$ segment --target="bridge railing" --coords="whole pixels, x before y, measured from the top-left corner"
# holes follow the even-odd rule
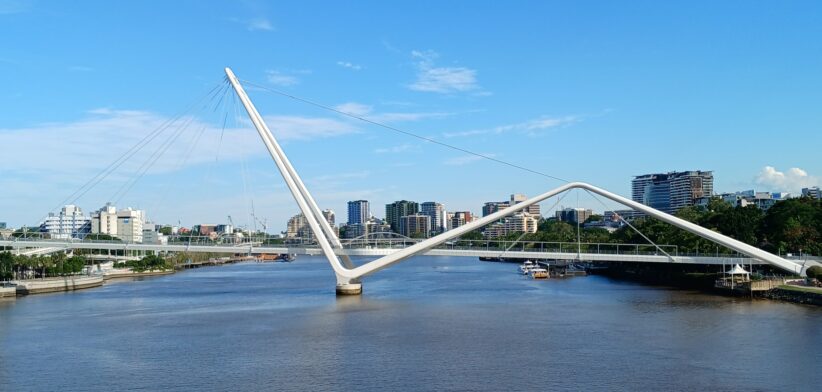
[[[714,252],[702,253],[681,252],[676,245],[659,245],[659,249],[652,244],[633,244],[520,241],[512,241],[489,239],[481,240],[457,240],[444,243],[433,249],[477,251],[499,252],[499,258],[510,252],[532,252],[573,254],[577,253],[592,254],[636,255],[661,255],[665,253],[675,257],[745,257],[739,253],[719,248]],[[238,254],[250,248],[265,247],[282,247],[319,248],[310,238],[285,239],[268,235],[243,236],[213,235],[207,236],[181,234],[164,236],[160,244],[194,246],[227,246],[238,247]],[[30,232],[16,234],[11,240],[22,242],[29,241],[63,243],[69,242],[121,244],[126,248],[133,244],[158,244],[158,242],[148,242],[146,236],[139,242],[124,238],[111,239],[107,236],[88,234],[81,239],[75,238],[62,238],[47,233]],[[345,249],[401,249],[422,241],[422,239],[400,238],[362,238],[344,242]],[[814,258],[803,254],[803,258]]]

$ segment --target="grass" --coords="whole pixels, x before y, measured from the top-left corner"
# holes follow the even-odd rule
[[[807,287],[790,285],[781,285],[777,288],[791,291],[804,292],[809,293],[822,294],[822,288]]]

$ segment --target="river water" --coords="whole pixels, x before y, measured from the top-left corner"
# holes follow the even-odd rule
[[[301,390],[733,390],[818,390],[822,375],[822,308],[761,300],[734,299],[660,287],[652,287],[595,276],[561,280],[533,281],[517,274],[515,264],[481,262],[471,258],[418,257],[366,278],[362,297],[334,297],[334,277],[324,259],[303,256],[292,263],[249,263],[187,271],[173,275],[107,283],[104,287],[70,293],[36,295],[0,302],[0,391],[239,390],[262,391]]]

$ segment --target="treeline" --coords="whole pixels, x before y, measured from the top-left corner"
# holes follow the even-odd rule
[[[36,256],[14,255],[9,252],[0,252],[0,280],[5,280],[29,278],[39,278],[72,275],[82,272],[86,265],[86,259],[81,256],[68,257],[63,253],[59,253],[47,256]]]
[[[784,254],[788,253],[822,255],[822,201],[810,198],[795,198],[778,202],[765,213],[755,206],[735,207],[718,199],[712,200],[707,207],[688,207],[677,212],[676,216],[773,253]],[[653,218],[640,218],[633,221],[632,225],[654,242],[661,245],[676,245],[679,253],[731,253],[731,251],[710,241]],[[577,226],[547,218],[540,222],[537,233],[523,235],[515,233],[500,239],[508,241],[571,242],[577,242]],[[578,238],[584,243],[645,244],[649,242],[627,225],[612,233],[602,228],[581,229]],[[482,239],[481,234],[476,232],[467,234],[460,239]]]
[[[114,263],[114,268],[131,268],[134,272],[155,271],[162,271],[174,269],[174,261],[169,259],[168,260],[156,255],[149,255],[137,260],[132,260],[125,262]]]

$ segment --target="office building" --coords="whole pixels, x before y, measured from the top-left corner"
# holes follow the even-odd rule
[[[698,199],[713,194],[713,175],[711,171],[686,171],[684,172],[673,172],[636,176],[632,181],[632,200],[667,213],[673,214],[681,208],[694,205]]]
[[[759,192],[752,190],[730,193],[725,193],[718,195],[718,198],[735,207],[746,207],[752,205],[764,211],[766,211],[778,202],[786,199],[790,197],[790,193],[781,193]],[[707,196],[697,200],[695,205],[707,206],[712,196]]]
[[[40,227],[40,231],[46,233],[50,234],[51,238],[60,239],[67,239],[74,238],[83,239],[91,230],[91,219],[87,216],[83,215],[82,209],[74,205],[66,205],[61,210],[59,214],[50,213]]]
[[[509,202],[485,202],[482,208],[482,216],[484,217],[503,209],[507,208],[509,206]]]
[[[509,202],[509,206],[512,206],[516,204],[527,200],[527,196],[523,194],[512,194]],[[534,204],[527,207],[524,211],[531,215],[539,217],[541,215],[540,206],[539,204]]]
[[[91,234],[103,234],[118,238],[128,242],[143,242],[144,224],[144,211],[134,209],[129,207],[118,211],[114,205],[108,202],[105,206],[92,213],[91,218]]]
[[[575,224],[579,223],[583,223],[594,214],[590,209],[579,208],[564,208],[564,209],[557,211],[555,216],[558,221]]]
[[[129,242],[143,242],[143,233],[144,215],[143,211],[131,209],[130,207],[117,211],[117,237]]]
[[[385,220],[387,224],[389,224],[392,230],[397,233],[400,233],[400,219],[405,216],[413,215],[419,213],[419,206],[416,202],[404,200],[400,200],[386,205],[386,216]]]
[[[802,196],[805,197],[809,197],[818,199],[822,199],[822,192],[818,186],[817,187],[803,188],[802,191]]]
[[[510,216],[504,218],[501,222],[497,222],[487,226],[483,232],[484,238],[500,238],[515,233],[536,233],[538,226],[538,218],[526,212],[518,212]]]
[[[359,200],[355,201],[348,201],[348,218],[347,223],[348,225],[359,224],[364,224],[369,220],[370,214],[369,202],[365,200]]]
[[[431,230],[431,220],[430,216],[421,214],[412,214],[400,218],[400,234],[413,238],[427,238]]]
[[[446,231],[446,212],[442,204],[435,202],[425,202],[420,205],[420,213],[430,217],[431,227],[431,231],[434,233],[440,233]]]
[[[450,218],[449,221],[448,230],[452,229],[457,228],[471,222],[473,219],[472,215],[470,211],[457,211],[449,214]]]
[[[289,219],[287,223],[286,239],[303,243],[312,243],[316,240],[314,234],[304,214],[300,213]],[[330,225],[335,230],[335,235],[339,235],[338,229],[335,225],[335,215],[333,210],[327,209],[321,212],[323,216]]]

